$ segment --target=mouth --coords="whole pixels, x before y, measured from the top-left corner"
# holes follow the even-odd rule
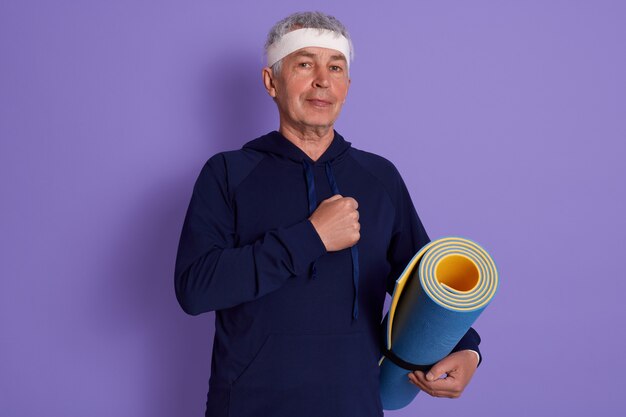
[[[332,105],[332,102],[326,100],[313,98],[311,99],[310,99],[305,100],[312,105],[316,107],[328,107]]]

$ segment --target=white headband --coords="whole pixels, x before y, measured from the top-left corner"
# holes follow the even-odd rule
[[[336,32],[330,30],[322,29],[303,28],[292,31],[284,35],[267,49],[267,66],[271,67],[278,61],[295,51],[307,47],[319,47],[333,49],[342,53],[346,59],[348,69],[350,62],[350,44],[346,37]]]

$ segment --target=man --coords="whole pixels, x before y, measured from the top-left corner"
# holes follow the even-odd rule
[[[215,335],[206,415],[211,417],[282,416],[382,416],[378,387],[378,360],[380,356],[380,325],[385,292],[392,292],[394,282],[412,256],[429,241],[402,179],[393,165],[381,157],[354,148],[332,128],[347,97],[352,46],[346,28],[334,18],[320,13],[296,13],[277,23],[271,30],[266,45],[268,64],[262,71],[264,85],[279,109],[280,129],[247,143],[241,150],[219,153],[208,160],[197,179],[182,231],[175,272],[176,296],[184,311],[193,315],[216,310]],[[408,372],[407,383],[413,383],[433,396],[458,397],[479,363],[478,334],[471,328],[451,354],[433,367],[428,378],[420,371]]]

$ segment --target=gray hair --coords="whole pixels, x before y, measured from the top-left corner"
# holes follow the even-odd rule
[[[341,34],[348,40],[350,48],[350,56],[346,58],[351,62],[354,57],[354,50],[352,42],[348,32],[346,28],[339,20],[332,16],[319,12],[298,12],[292,14],[278,22],[270,29],[264,48],[266,55],[268,48],[280,39],[286,34],[293,30],[304,28],[321,29],[330,30]],[[282,64],[282,59],[273,64],[271,68],[274,74],[279,74]]]

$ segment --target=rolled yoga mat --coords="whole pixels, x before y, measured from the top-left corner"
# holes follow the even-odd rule
[[[498,275],[494,261],[486,251],[473,241],[457,237],[448,237],[433,241],[422,248],[411,260],[396,282],[389,311],[386,317],[386,340],[387,356],[394,356],[394,361],[385,356],[380,359],[380,391],[383,408],[387,410],[400,409],[409,404],[420,391],[408,379],[409,370],[395,364],[405,362],[404,366],[423,365],[427,368],[447,356],[469,329],[494,296],[498,285]]]

